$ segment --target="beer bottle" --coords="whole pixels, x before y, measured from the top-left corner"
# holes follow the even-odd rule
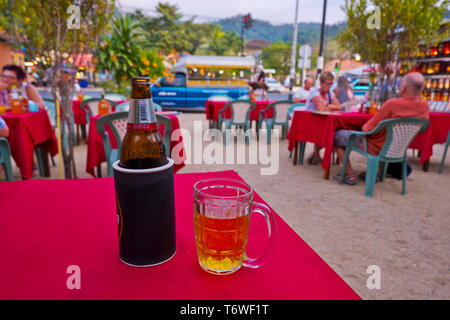
[[[129,169],[147,169],[162,166],[168,163],[165,147],[163,143],[162,138],[158,131],[156,117],[150,89],[150,79],[147,77],[133,77],[132,82],[131,97],[129,107],[127,130],[126,134],[122,142],[119,166]]]

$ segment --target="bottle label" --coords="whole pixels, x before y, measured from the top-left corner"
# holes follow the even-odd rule
[[[152,99],[130,99],[129,112],[128,119],[128,123],[149,124],[154,123],[156,127],[156,117]]]
[[[127,130],[152,130],[157,129],[157,124],[155,123],[128,123],[127,126]]]

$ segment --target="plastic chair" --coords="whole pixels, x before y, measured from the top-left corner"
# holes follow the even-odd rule
[[[278,101],[276,102],[270,103],[266,109],[260,111],[259,116],[257,132],[261,129],[263,121],[266,123],[267,131],[267,144],[271,144],[271,132],[274,125],[278,125],[282,126],[282,139],[286,138],[289,125],[289,108],[292,104],[291,101]],[[273,110],[273,118],[268,118],[270,117],[265,116],[266,112],[271,111],[269,110]]]
[[[8,181],[12,181],[14,180],[11,162],[11,153],[9,145],[8,140],[4,138],[0,138],[0,164],[4,166],[3,167],[5,172],[6,180]]]
[[[448,148],[450,144],[450,130],[449,130],[447,138],[445,147],[444,152],[440,166],[438,173],[442,173],[443,168],[447,152]]]
[[[125,101],[127,102],[124,102],[120,104],[116,105],[116,114],[117,112],[121,112],[125,111],[128,112],[129,110],[129,101]]]
[[[367,157],[367,166],[365,182],[365,196],[372,197],[374,187],[378,171],[379,164],[381,161],[380,172],[380,181],[384,180],[389,163],[402,162],[402,177],[403,181],[402,190],[402,194],[406,195],[407,162],[406,151],[411,142],[418,133],[427,129],[429,125],[429,120],[422,118],[396,118],[382,121],[371,132],[365,132],[353,131],[350,135],[347,143],[344,161],[341,172],[340,185],[344,182],[346,168],[350,152],[355,151]],[[386,131],[386,138],[383,146],[378,155],[373,155],[367,152],[367,136],[380,132],[385,129]],[[363,144],[363,149],[353,146],[353,141],[357,136],[361,137]]]
[[[98,115],[98,103],[103,99],[97,98],[91,98],[93,99],[88,99],[81,101],[80,105],[82,110],[84,111],[86,115],[87,122],[89,125],[90,117],[93,116]],[[119,105],[118,104],[117,102],[106,99],[105,100],[110,103],[110,107],[115,106]]]
[[[126,133],[127,129],[128,112],[117,112],[105,115],[97,119],[96,126],[97,131],[102,137],[109,176],[113,176],[113,172],[112,163],[118,160],[122,141]],[[163,122],[164,126],[164,143],[166,150],[166,155],[170,157],[170,141],[172,126],[171,119],[156,113],[156,117],[158,128]],[[112,150],[109,137],[105,128],[105,123],[109,126],[117,143],[117,148]]]
[[[254,102],[247,100],[234,100],[226,103],[223,109],[219,111],[218,118],[219,130],[221,130],[224,121],[226,125],[225,136],[225,146],[228,141],[228,136],[232,125],[239,126],[243,126],[246,135],[246,139],[249,144],[250,140],[250,122],[250,112],[256,109],[256,105]],[[222,115],[229,107],[231,110],[231,119],[223,119]]]
[[[123,95],[116,93],[109,92],[111,93],[105,93],[104,97],[106,100],[110,100],[115,102],[127,100],[127,99],[128,98]]]
[[[158,104],[157,103],[153,103],[153,104],[155,111],[162,111],[162,107]]]
[[[172,123],[171,119],[161,114],[156,114],[158,129],[163,123],[164,127],[163,142],[165,146],[166,152],[166,157],[170,157],[171,154],[170,149],[171,136],[172,128]]]

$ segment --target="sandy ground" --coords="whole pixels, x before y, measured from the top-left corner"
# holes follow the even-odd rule
[[[278,157],[279,167],[275,175],[261,175],[261,169],[270,167],[268,163],[248,164],[189,164],[178,173],[228,170],[233,169],[252,186],[256,191],[310,246],[324,260],[364,299],[450,299],[450,204],[448,199],[450,187],[450,156],[448,156],[443,174],[437,174],[443,151],[443,145],[434,145],[429,172],[423,172],[418,158],[408,152],[413,171],[408,179],[406,196],[401,196],[401,181],[390,179],[376,184],[373,198],[364,197],[364,183],[360,180],[356,186],[339,185],[335,180],[323,180],[323,172],[320,166],[293,166],[287,150],[287,140],[279,140],[279,151],[274,143],[273,165]],[[187,129],[194,140],[194,119],[206,129],[207,123],[203,113],[184,113],[179,116],[181,127]],[[87,146],[83,144],[76,147],[77,170],[80,178],[91,178],[85,171]],[[369,275],[366,268],[372,265],[379,266],[381,274],[381,289],[370,289],[366,286]],[[365,159],[358,154],[351,157],[355,171],[365,171]],[[244,147],[247,153],[256,152],[258,144],[253,130],[250,148],[237,141],[237,145]],[[186,142],[185,147],[193,163],[193,148]],[[52,167],[52,178],[58,177],[58,167]],[[20,179],[19,171],[13,163],[16,179]],[[339,166],[332,166],[331,175],[339,171]],[[312,151],[312,144],[307,144],[306,155]],[[204,141],[202,147],[207,147],[212,142]],[[103,175],[106,176],[106,165],[103,165]],[[0,180],[5,180],[1,171]]]

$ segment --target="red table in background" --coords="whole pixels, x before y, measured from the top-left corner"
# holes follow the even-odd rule
[[[335,131],[340,129],[355,130],[360,131],[362,127],[373,115],[369,114],[353,113],[342,113],[323,115],[311,113],[310,111],[295,111],[291,126],[288,134],[289,144],[289,151],[294,151],[294,166],[297,161],[298,141],[311,142],[320,145],[325,149],[322,161],[322,167],[325,171],[324,176],[327,180],[329,177],[329,170],[331,163],[331,157],[333,149]],[[427,171],[428,162],[432,154],[432,145],[438,143],[443,143],[446,141],[448,130],[450,130],[450,114],[430,112],[430,127],[424,132],[419,134],[411,143],[410,148],[417,149],[421,152],[421,157],[420,162],[424,164],[423,169]]]
[[[12,156],[20,170],[23,179],[32,179],[33,156],[34,148],[40,147],[43,152],[44,165],[46,168],[46,176],[49,176],[48,165],[48,152],[54,157],[58,152],[57,140],[47,113],[45,110],[40,109],[40,111],[21,114],[13,114],[9,112],[0,116],[4,119],[10,130],[10,133],[8,138]]]
[[[206,119],[209,120],[218,121],[218,115],[220,110],[224,108],[225,104],[229,101],[207,101],[205,106],[206,114]],[[256,101],[257,108],[250,113],[250,121],[258,121],[260,111],[268,107],[269,104],[276,101],[267,100],[263,101]],[[223,118],[231,118],[231,109],[227,109],[223,114]],[[269,112],[267,112],[266,117],[273,117],[273,112],[272,110]]]
[[[102,164],[101,163],[106,161],[102,136],[97,132],[96,125],[97,120],[100,116],[99,115],[90,118],[88,138],[87,141],[87,152],[86,171],[94,177],[95,177],[95,168]],[[171,152],[180,142],[182,146],[177,148],[180,151],[178,155],[172,155],[175,163],[174,166],[174,172],[176,172],[184,166],[185,154],[184,155],[183,140],[181,134],[176,141],[170,141],[170,148]],[[171,119],[172,125],[172,132],[180,128],[178,117],[175,115],[162,111],[161,114],[168,113],[166,116]],[[113,134],[109,126],[105,126],[110,138],[111,148],[116,150],[117,146],[117,143]],[[159,132],[163,137],[164,131],[164,127],[160,125]]]
[[[241,178],[233,171],[220,172],[184,174],[175,174],[175,196],[177,251],[172,259],[160,265],[147,268],[138,268],[127,266],[119,260],[116,209],[113,178],[66,180],[36,180],[16,182],[0,182],[0,193],[3,199],[0,203],[1,220],[0,227],[0,299],[127,299],[216,300],[249,299],[253,300],[302,299],[361,299],[276,213],[278,239],[274,254],[266,265],[258,269],[243,268],[235,273],[227,276],[218,276],[207,273],[199,265],[195,246],[193,216],[193,183],[206,178]],[[264,245],[267,231],[264,218],[257,216],[252,221],[251,233],[248,246],[256,250],[259,244]],[[68,267],[73,265],[80,267],[81,290],[67,288],[67,282],[72,272],[67,273]],[[254,200],[265,203],[256,193]],[[25,193],[28,201],[23,201]]]
[[[430,112],[430,124],[428,129],[424,133],[419,133],[415,139],[412,142],[409,148],[420,150],[421,154],[420,163],[422,163],[424,171],[428,170],[429,161],[433,153],[433,145],[438,144],[445,143],[447,138],[448,131],[450,130],[450,113],[446,113]]]

